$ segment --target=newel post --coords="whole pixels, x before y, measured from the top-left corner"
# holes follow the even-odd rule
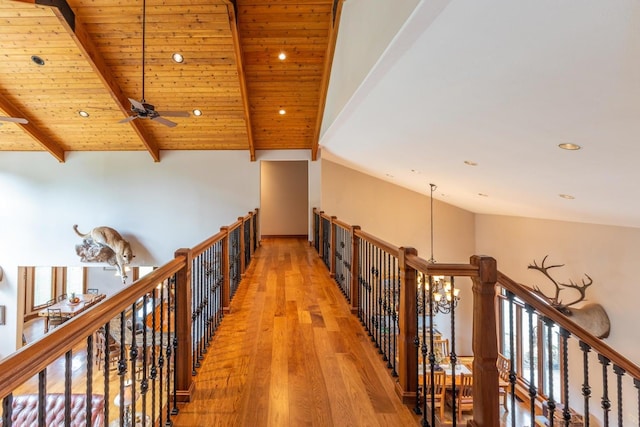
[[[473,382],[474,386],[473,413],[473,420],[469,422],[469,426],[486,427],[499,427],[499,411],[498,374],[496,365],[497,355],[497,331],[495,301],[495,285],[497,281],[497,264],[494,258],[483,256],[472,256],[470,263],[479,268],[479,277],[473,277],[473,328],[472,347],[474,356],[473,365]]]
[[[416,393],[417,386],[416,382],[417,374],[417,353],[414,341],[417,334],[417,304],[416,300],[417,290],[416,270],[407,266],[406,259],[407,255],[417,255],[417,250],[413,248],[400,248],[398,257],[400,274],[400,289],[398,315],[398,325],[399,329],[398,342],[398,365],[397,369],[398,377],[396,385],[396,392],[404,403],[415,403]]]
[[[223,309],[223,313],[229,313],[230,297],[230,266],[229,257],[230,251],[229,226],[224,226],[219,229],[225,233],[222,242],[222,273],[223,279],[221,293],[222,293],[221,300]]]
[[[351,312],[354,314],[359,315],[359,295],[360,291],[359,274],[359,268],[360,264],[359,255],[359,247],[360,239],[356,236],[356,232],[362,228],[356,225],[351,227],[351,246],[352,250],[351,259],[351,272],[350,270],[351,278],[351,293],[350,297],[351,307]]]
[[[177,346],[175,350],[176,364],[176,397],[178,402],[190,402],[195,386],[192,375],[192,333],[191,328],[192,324],[191,320],[192,316],[191,285],[191,271],[192,259],[190,249],[182,248],[175,252],[176,257],[184,256],[185,260],[185,266],[176,273],[175,293],[176,303],[175,314]]]

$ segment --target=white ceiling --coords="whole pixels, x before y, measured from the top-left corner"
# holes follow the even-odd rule
[[[640,227],[640,83],[640,2],[633,0],[543,0],[529,1],[497,0],[439,0],[440,8],[433,8],[434,1],[420,1],[367,76],[332,121],[321,139],[322,157],[428,195],[430,182],[439,186],[434,197],[473,212]],[[349,34],[348,27],[363,18],[351,13],[345,2],[339,35]],[[351,54],[340,50],[339,39],[333,70],[342,70],[340,61]],[[571,152],[559,149],[558,144],[566,142],[580,144],[583,150]],[[335,96],[336,79],[348,79],[333,73],[328,102]],[[560,194],[575,196],[574,200],[561,199]],[[466,166],[465,160],[476,162],[477,166]]]

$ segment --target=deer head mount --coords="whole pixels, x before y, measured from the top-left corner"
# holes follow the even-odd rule
[[[546,266],[545,263],[548,257],[548,255],[543,258],[540,267],[534,259],[533,265],[529,264],[528,268],[539,271],[547,277],[552,282],[555,287],[555,294],[552,298],[546,295],[536,286],[534,286],[533,291],[549,302],[552,306],[565,314],[571,314],[570,306],[582,301],[586,299],[586,289],[593,284],[593,280],[585,272],[586,280],[582,278],[582,284],[579,285],[570,280],[569,283],[561,283],[556,280],[549,274],[549,270],[555,268],[563,267],[565,264],[559,264]],[[578,298],[568,303],[563,303],[560,299],[560,292],[565,289],[575,289],[579,294]]]
[[[547,296],[536,286],[533,287],[533,292],[540,296],[552,306],[565,315],[572,318],[573,321],[599,338],[604,338],[608,337],[610,330],[610,322],[607,314],[603,307],[599,304],[587,304],[579,308],[568,308],[571,306],[586,299],[586,289],[594,283],[591,277],[585,273],[586,279],[583,278],[581,284],[577,284],[569,279],[569,283],[562,283],[556,280],[549,274],[549,270],[555,268],[563,267],[565,264],[545,265],[548,255],[543,258],[540,266],[535,261],[531,264],[527,268],[539,271],[552,282],[555,287],[555,293],[553,297]],[[571,302],[565,303],[560,299],[560,292],[566,289],[572,289],[578,292],[579,297]]]

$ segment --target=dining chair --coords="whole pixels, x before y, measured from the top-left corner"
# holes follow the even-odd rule
[[[63,301],[67,298],[67,294],[65,293],[60,295],[57,298],[57,302],[59,302]]]
[[[431,373],[427,373],[426,378],[426,384],[424,396],[428,405],[432,405],[432,398],[435,406],[430,409],[433,411],[437,408],[439,408],[440,417],[439,418],[441,423],[444,422],[445,399],[446,391],[446,375],[444,371],[437,371],[433,373],[434,375],[433,384],[431,384]]]
[[[96,364],[98,365],[98,369],[102,369],[102,367],[106,357],[111,368],[114,368],[118,363],[121,351],[120,345],[116,342],[114,338],[109,336],[107,340],[104,329],[100,328],[95,334],[96,348]]]
[[[434,338],[433,345],[433,352],[437,360],[443,361],[440,363],[447,363],[450,356],[449,349],[449,340],[445,339],[435,340]]]
[[[460,384],[458,388],[456,388],[455,398],[455,402],[457,414],[457,420],[462,422],[462,412],[465,411],[473,410],[473,376],[471,375],[460,374]],[[453,402],[454,398],[453,393],[447,393],[447,404],[453,408]]]
[[[508,396],[511,383],[510,384],[509,378],[511,367],[511,361],[507,357],[500,353],[498,353],[497,361],[496,363],[498,372],[499,380],[499,395],[502,400],[502,404],[505,410],[508,411],[507,404]]]
[[[67,319],[62,316],[61,309],[54,309],[48,308],[47,311],[48,325],[49,329],[53,327],[54,328],[64,323]]]

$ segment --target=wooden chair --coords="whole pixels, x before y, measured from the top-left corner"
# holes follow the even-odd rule
[[[508,411],[507,404],[508,396],[511,384],[509,378],[511,367],[510,359],[498,352],[497,362],[496,362],[499,378],[499,395],[502,400],[502,404],[505,410]]]
[[[435,406],[430,409],[434,412],[435,408],[440,408],[440,416],[439,417],[441,424],[444,420],[445,401],[446,389],[446,375],[444,371],[434,372],[434,381],[431,385],[431,373],[427,373],[426,378],[427,383],[425,389],[424,397],[428,405],[432,405],[432,397],[433,395]]]
[[[96,358],[95,362],[98,366],[98,369],[102,369],[103,364],[105,361],[105,356],[108,355],[109,364],[111,368],[115,367],[118,363],[121,351],[120,345],[116,342],[114,338],[110,336],[106,338],[104,329],[100,329],[95,333],[96,351]]]
[[[63,301],[67,298],[67,294],[65,293],[66,294],[62,294],[57,297],[57,302],[59,302]]]
[[[460,382],[460,386],[456,388],[456,392],[455,401],[457,413],[457,420],[462,421],[462,412],[465,411],[473,410],[473,379],[472,375],[459,374]],[[447,404],[453,408],[453,401],[454,397],[452,393],[447,393]]]
[[[449,340],[447,339],[435,340],[434,338],[433,345],[434,355],[436,356],[436,360],[441,360],[443,364],[448,362],[450,356],[449,349]]]
[[[49,308],[47,309],[48,329],[54,328],[64,323],[67,319],[62,316],[61,309],[53,309]]]

